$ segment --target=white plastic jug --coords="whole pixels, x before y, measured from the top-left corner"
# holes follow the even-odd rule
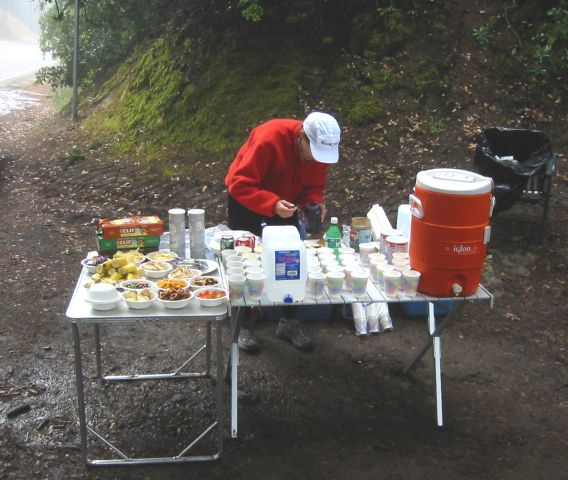
[[[265,292],[271,301],[289,303],[300,301],[304,299],[307,279],[307,257],[305,244],[301,239],[297,228],[293,226],[267,226],[263,229],[262,238],[262,263],[266,276]]]

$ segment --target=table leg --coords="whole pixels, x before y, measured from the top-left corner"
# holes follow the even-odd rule
[[[441,364],[441,341],[438,333],[436,333],[436,323],[434,313],[434,304],[429,301],[429,332],[432,338],[433,353],[435,368],[435,378],[436,400],[437,424],[439,427],[443,427],[443,410],[442,387]]]
[[[224,420],[224,387],[222,378],[224,366],[223,338],[222,331],[222,323],[217,321],[216,330],[217,337],[216,368],[216,373],[217,417],[218,452],[217,458],[221,456],[223,452]],[[208,322],[210,331],[210,322]]]
[[[96,377],[100,380],[102,377],[102,366],[101,351],[102,349],[100,339],[100,326],[97,322],[94,325],[95,355],[96,371]]]
[[[85,463],[87,463],[87,430],[84,393],[81,350],[79,329],[77,323],[72,323],[73,338],[74,344],[74,352],[75,368],[77,392],[80,436],[81,448],[81,454]]]
[[[464,301],[455,301],[452,309],[448,313],[445,318],[435,329],[434,333],[429,334],[428,338],[415,357],[407,364],[403,370],[403,374],[407,374],[425,354],[429,349],[433,347],[433,343],[431,340],[433,336],[438,336],[458,317],[466,302]]]

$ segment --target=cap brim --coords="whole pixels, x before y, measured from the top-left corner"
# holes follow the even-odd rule
[[[310,140],[310,148],[312,155],[317,162],[328,164],[334,164],[338,162],[339,156],[339,150],[337,146],[330,148],[323,149],[313,145],[313,144]]]

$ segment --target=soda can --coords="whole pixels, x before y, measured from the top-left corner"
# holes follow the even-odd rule
[[[241,245],[245,246],[250,247],[252,252],[254,252],[256,242],[253,234],[244,234],[244,235],[238,238],[235,242],[235,246],[241,246]]]
[[[220,250],[222,251],[228,249],[234,249],[235,245],[235,242],[232,234],[225,234],[221,236],[220,245]]]

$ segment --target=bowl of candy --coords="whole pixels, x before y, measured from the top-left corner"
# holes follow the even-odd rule
[[[217,287],[206,287],[197,290],[193,292],[196,299],[197,298],[201,306],[206,307],[211,307],[220,305],[226,302],[227,298],[227,292],[225,289]]]

